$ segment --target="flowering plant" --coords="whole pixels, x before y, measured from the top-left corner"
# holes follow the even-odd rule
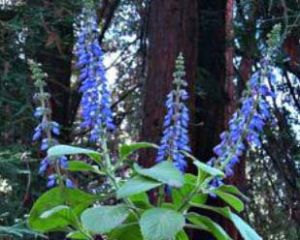
[[[260,70],[252,76],[241,103],[241,107],[233,116],[229,123],[229,130],[221,134],[221,143],[214,148],[216,157],[206,164],[193,157],[189,146],[188,131],[189,116],[187,107],[184,102],[188,97],[185,88],[183,55],[178,56],[174,78],[174,88],[167,97],[167,113],[165,118],[163,135],[160,146],[145,142],[119,145],[118,157],[109,151],[107,135],[115,128],[110,107],[110,97],[102,61],[102,51],[97,41],[97,31],[95,15],[91,10],[85,10],[82,15],[76,46],[77,65],[80,70],[82,101],[82,127],[90,129],[90,140],[99,144],[99,151],[66,145],[54,145],[48,149],[46,158],[48,166],[56,162],[59,184],[42,195],[35,203],[30,213],[29,224],[32,229],[40,232],[65,231],[68,239],[95,239],[99,236],[112,240],[189,240],[187,232],[190,229],[210,232],[217,240],[232,239],[220,225],[210,218],[200,214],[195,209],[210,211],[230,220],[235,226],[245,240],[262,239],[251,227],[237,215],[245,208],[242,199],[246,197],[235,187],[223,183],[223,179],[233,174],[232,168],[246,148],[245,141],[256,148],[260,146],[259,136],[270,114],[267,97],[274,95],[265,80],[275,80],[267,58],[262,62]],[[68,164],[63,164],[64,172],[80,172],[94,174],[107,185],[95,194],[85,192],[61,180],[66,178],[59,173],[62,166],[60,159],[69,157]],[[142,148],[158,148],[157,163],[150,168],[144,168],[130,161],[131,154]],[[57,133],[56,125],[45,118],[49,112],[42,105],[43,109],[37,108],[37,115],[44,119],[36,130],[34,139],[38,139],[43,131]],[[210,206],[207,200],[209,196],[220,198],[225,203],[224,207]],[[198,171],[196,175],[184,172],[188,161],[196,166]],[[72,160],[73,155],[84,155],[90,158],[91,162]],[[158,193],[156,201],[150,201],[148,193],[150,190]],[[44,159],[41,169],[45,169]]]

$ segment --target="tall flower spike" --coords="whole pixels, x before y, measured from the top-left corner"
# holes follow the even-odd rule
[[[54,135],[59,136],[60,132],[59,124],[55,121],[51,121],[51,111],[49,105],[49,100],[50,96],[44,89],[46,84],[44,80],[46,76],[42,71],[40,65],[33,61],[29,61],[30,71],[31,69],[33,79],[35,80],[35,85],[38,91],[33,98],[38,102],[39,106],[35,109],[34,116],[41,121],[40,122],[34,131],[33,137],[33,141],[41,140],[41,150],[44,151],[50,147],[59,143],[54,137]],[[46,170],[52,165],[55,165],[53,169],[60,170],[57,168],[65,169],[67,166],[67,159],[64,155],[58,159],[49,161],[49,158],[44,158],[41,162],[39,170],[39,174],[45,174]],[[58,173],[48,176],[48,181],[47,186],[50,187],[54,186],[58,180]],[[66,184],[69,188],[72,186],[70,179],[65,178]]]
[[[175,166],[180,170],[184,171],[187,165],[185,158],[182,152],[183,151],[191,152],[189,144],[188,128],[189,118],[189,112],[187,107],[184,102],[188,99],[188,94],[184,88],[188,85],[184,79],[185,74],[184,67],[184,59],[181,52],[176,61],[176,69],[173,75],[174,79],[173,81],[174,89],[167,95],[167,99],[166,103],[167,113],[164,119],[163,130],[163,135],[158,152],[156,161],[161,162],[159,161],[169,160],[173,161]]]
[[[276,25],[270,34],[265,53],[265,57],[260,61],[260,68],[257,72],[253,74],[248,83],[242,99],[241,108],[234,113],[232,118],[229,122],[229,129],[220,135],[221,143],[219,144],[213,149],[216,156],[210,160],[210,165],[218,166],[225,170],[226,175],[229,176],[233,175],[233,168],[239,161],[246,148],[245,143],[246,142],[253,147],[260,147],[261,143],[260,136],[267,121],[271,119],[270,104],[267,98],[274,98],[275,94],[270,86],[271,85],[275,85],[276,78],[273,67],[271,65],[271,60],[280,44],[280,25]],[[213,185],[219,185],[223,183],[217,179],[213,179]]]
[[[267,121],[270,120],[271,115],[269,103],[267,99],[269,97],[274,97],[274,94],[269,86],[269,83],[274,84],[275,76],[273,69],[269,66],[269,62],[266,58],[261,61],[261,69],[253,74],[247,85],[247,89],[244,93],[240,109],[235,112],[229,123],[229,129],[220,135],[221,141],[213,150],[217,157],[210,160],[210,164],[221,167],[225,172],[227,176],[232,176],[234,167],[239,161],[246,148],[245,143],[246,141],[250,147],[260,147],[261,143],[260,136]],[[214,179],[213,185],[217,186],[223,183],[217,180],[219,179]]]
[[[77,40],[75,48],[75,53],[77,57],[77,62],[76,66],[80,69],[80,76],[81,86],[80,91],[82,95],[81,105],[83,121],[81,125],[82,128],[87,128],[91,130],[90,135],[90,140],[95,142],[100,141],[107,131],[113,130],[115,127],[113,120],[111,108],[111,94],[108,88],[108,81],[106,77],[103,62],[103,53],[98,41],[99,33],[96,18],[96,13],[90,8],[86,9],[85,8],[79,18],[80,24],[77,34]]]

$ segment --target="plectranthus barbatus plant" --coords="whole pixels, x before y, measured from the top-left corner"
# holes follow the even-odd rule
[[[90,130],[90,141],[99,143],[106,137],[107,133],[115,128],[111,108],[111,94],[108,85],[108,80],[105,74],[105,69],[103,63],[103,53],[98,41],[99,37],[99,29],[98,29],[96,13],[92,8],[87,6],[82,12],[78,19],[79,23],[79,28],[77,29],[76,36],[75,54],[77,58],[76,66],[80,71],[79,78],[81,82],[80,92],[82,93],[81,108],[82,120],[81,127]]]
[[[40,232],[48,232],[60,230],[68,233],[67,238],[92,240],[97,239],[112,239],[116,240],[127,239],[144,240],[189,239],[187,230],[199,231],[199,237],[203,231],[207,231],[216,239],[233,239],[222,227],[207,215],[203,215],[203,211],[218,214],[232,222],[245,240],[258,240],[262,239],[249,225],[240,218],[238,214],[244,210],[244,205],[241,199],[244,195],[234,186],[225,184],[221,186],[212,185],[212,181],[222,180],[228,175],[232,174],[232,167],[245,148],[245,139],[256,147],[260,145],[259,135],[271,114],[266,98],[274,96],[265,80],[273,81],[274,76],[269,65],[269,57],[262,61],[260,70],[253,75],[244,94],[240,109],[234,115],[230,122],[229,131],[222,133],[222,143],[214,149],[218,157],[210,162],[212,167],[200,161],[191,154],[188,134],[189,114],[185,102],[189,98],[185,88],[187,84],[184,80],[184,61],[181,53],[176,62],[176,70],[174,74],[174,88],[168,96],[166,101],[167,113],[164,120],[163,135],[159,149],[157,159],[158,163],[149,168],[145,168],[134,161],[132,155],[141,148],[158,148],[155,144],[144,142],[119,144],[118,153],[111,154],[107,146],[107,134],[113,127],[110,106],[110,92],[102,90],[107,88],[107,81],[105,77],[101,57],[103,52],[97,52],[100,48],[95,39],[98,34],[95,15],[89,10],[84,10],[81,19],[81,28],[77,35],[76,53],[78,58],[77,64],[80,68],[82,85],[81,90],[84,98],[82,102],[83,126],[91,129],[91,140],[96,141],[98,150],[94,150],[75,146],[59,145],[51,147],[48,151],[48,157],[70,155],[84,155],[92,161],[69,161],[69,168],[80,172],[84,172],[84,176],[91,175],[96,175],[95,179],[101,179],[95,183],[105,187],[101,187],[96,194],[77,189],[58,187],[48,191],[39,198],[32,208],[28,221],[30,228]],[[214,207],[207,200],[209,195],[215,196],[224,202],[224,207]],[[185,157],[189,158],[191,163],[198,169],[196,174],[184,173],[187,164]],[[157,200],[152,201],[150,191],[155,192],[154,196]],[[52,202],[53,197],[58,201]],[[113,160],[110,156],[117,156]]]
[[[37,92],[34,96],[34,98],[37,102],[37,106],[35,110],[34,115],[40,122],[34,130],[33,139],[34,142],[40,140],[41,140],[41,145],[40,150],[45,151],[49,148],[53,146],[58,144],[58,141],[54,138],[60,134],[60,127],[58,123],[51,120],[51,110],[49,102],[50,94],[44,90],[46,85],[45,79],[47,75],[41,70],[41,65],[31,60],[29,63],[30,69],[32,73],[32,78],[35,80],[34,84],[37,89]],[[68,165],[67,156],[62,156],[56,159],[44,158],[41,162],[39,170],[40,174],[44,175],[51,166],[55,173],[50,174],[48,177],[47,187],[52,187],[58,183],[66,184],[67,187],[72,187],[73,185],[71,180],[65,176],[62,176],[61,171],[62,169],[66,169]]]
[[[157,156],[156,161],[158,162],[162,161],[167,160],[173,161],[175,166],[180,170],[183,171],[185,170],[187,165],[184,154],[183,155],[182,151],[190,152],[191,150],[189,143],[188,129],[189,119],[189,111],[185,103],[188,98],[188,94],[186,90],[187,83],[184,79],[185,75],[184,64],[184,59],[181,53],[180,53],[176,61],[175,71],[173,75],[174,79],[173,82],[174,88],[167,96],[166,104],[167,112],[164,119],[163,126],[163,134]]]
[[[234,173],[234,167],[239,161],[248,146],[255,148],[261,147],[261,135],[263,132],[263,128],[268,121],[272,121],[270,98],[274,98],[275,94],[271,85],[275,86],[276,77],[272,63],[272,58],[273,58],[280,40],[280,27],[278,24],[270,34],[266,51],[265,49],[265,54],[260,63],[259,69],[252,75],[247,84],[246,90],[243,92],[243,96],[241,100],[241,106],[233,115],[229,122],[228,130],[220,134],[221,142],[213,149],[216,157],[212,158],[209,163],[214,166],[225,170],[226,176],[232,176]],[[215,178],[212,184],[217,186],[224,183]]]

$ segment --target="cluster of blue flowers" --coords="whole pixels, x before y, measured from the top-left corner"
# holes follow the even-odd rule
[[[39,64],[32,61],[29,62],[33,78],[35,81],[35,85],[39,92],[35,94],[34,98],[39,104],[34,113],[35,117],[40,120],[40,122],[34,131],[33,137],[33,141],[41,140],[41,150],[46,151],[50,147],[59,143],[54,137],[60,135],[60,130],[59,125],[56,121],[51,121],[51,111],[49,105],[49,101],[50,95],[44,91],[45,83],[44,79],[46,75],[42,71]],[[58,168],[64,169],[68,167],[68,162],[67,157],[63,156],[58,159],[54,160],[49,160],[47,157],[42,160],[40,165],[39,172],[41,174],[45,174],[47,170],[50,166],[58,163]],[[47,186],[50,187],[54,186],[57,183],[58,179],[57,173],[48,176]],[[71,187],[73,186],[72,182],[69,178],[65,178],[65,182],[67,187]],[[55,167],[52,168],[55,169]]]
[[[267,99],[269,97],[274,97],[274,94],[268,84],[274,84],[275,80],[275,75],[273,69],[269,66],[269,62],[265,59],[261,62],[261,66],[260,70],[253,74],[248,83],[248,88],[244,95],[241,105],[241,108],[234,113],[232,118],[229,122],[229,129],[220,135],[221,141],[213,150],[217,157],[210,160],[210,165],[220,166],[224,169],[227,176],[233,175],[233,169],[246,149],[245,143],[253,147],[260,147],[261,143],[260,136],[266,123],[270,118],[271,115],[270,110],[270,105]],[[221,182],[215,181],[215,185],[223,184]]]
[[[99,142],[104,135],[109,131],[113,130],[115,126],[113,122],[113,118],[111,108],[111,94],[108,88],[108,81],[105,75],[105,71],[103,63],[103,53],[98,41],[99,33],[96,18],[96,12],[88,8],[83,10],[83,11],[79,18],[80,24],[77,34],[77,40],[75,48],[75,53],[77,57],[77,61],[76,65],[80,70],[80,76],[79,76],[81,83],[80,91],[82,94],[81,107],[83,120],[81,127],[87,129],[91,129],[90,140],[94,142]]]
[[[189,119],[189,112],[187,107],[184,102],[184,101],[188,99],[188,94],[184,88],[188,85],[183,79],[185,75],[184,68],[184,60],[182,54],[180,54],[176,61],[176,70],[173,75],[174,79],[173,83],[175,87],[172,91],[168,94],[166,103],[167,113],[164,119],[163,132],[163,137],[162,137],[156,161],[161,162],[159,161],[169,160],[173,161],[175,166],[180,170],[183,171],[186,169],[187,164],[184,155],[182,151],[190,152],[191,150],[189,143],[188,129]]]

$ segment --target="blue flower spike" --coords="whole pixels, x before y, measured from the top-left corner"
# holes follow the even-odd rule
[[[246,148],[246,144],[254,148],[259,148],[262,144],[260,136],[267,121],[271,120],[270,103],[267,98],[274,97],[274,93],[269,85],[270,82],[274,82],[276,79],[273,68],[271,67],[267,58],[264,58],[261,62],[261,68],[253,74],[249,81],[241,103],[241,107],[235,112],[229,122],[229,127],[227,131],[223,132],[220,136],[221,141],[213,150],[216,156],[217,157],[212,158],[209,163],[214,166],[224,168],[226,175],[231,177],[234,173],[234,166],[238,163]],[[212,185],[217,185],[223,184],[218,184],[215,178]]]
[[[46,85],[45,79],[48,75],[44,74],[41,68],[41,65],[33,61],[29,61],[30,69],[32,73],[32,77],[35,81],[35,85],[38,91],[33,98],[39,103],[35,110],[34,115],[40,122],[34,130],[34,132],[32,140],[35,142],[39,140],[41,141],[40,151],[45,151],[52,146],[57,145],[58,141],[54,137],[60,135],[60,127],[58,123],[51,120],[51,111],[49,101],[50,96],[44,89]],[[68,160],[64,155],[58,159],[50,161],[48,158],[45,158],[41,161],[39,169],[39,174],[45,175],[47,171],[52,165],[53,169],[59,170],[56,168],[66,169],[68,165]],[[47,177],[47,187],[52,187],[56,185],[61,177],[59,174],[52,174]],[[67,187],[72,185],[68,182]]]
[[[186,169],[187,165],[185,157],[182,151],[190,152],[191,150],[189,143],[188,129],[189,123],[189,111],[185,103],[188,98],[188,94],[186,90],[187,83],[184,79],[185,75],[184,64],[184,59],[182,54],[180,53],[176,61],[175,71],[173,75],[174,78],[173,83],[174,88],[167,96],[166,104],[167,113],[165,116],[163,126],[163,136],[162,136],[156,160],[158,162],[162,161],[169,160],[173,161],[175,166],[180,170],[183,171]]]
[[[106,78],[105,69],[103,63],[103,52],[98,42],[99,32],[96,19],[96,14],[94,10],[87,8],[85,8],[79,18],[80,25],[76,35],[77,39],[75,47],[75,54],[77,58],[77,62],[76,65],[80,72],[79,78],[81,82],[80,92],[82,93],[81,108],[81,112],[83,120],[80,126],[85,129],[90,129],[90,140],[93,142],[101,142],[101,139],[110,131],[115,129],[111,108],[111,93],[108,87],[108,79]]]

